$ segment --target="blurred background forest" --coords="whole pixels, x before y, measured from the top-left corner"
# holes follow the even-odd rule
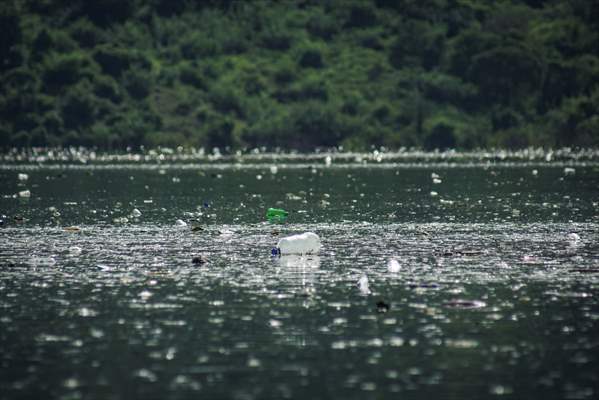
[[[261,146],[306,150],[342,145],[345,149],[368,150],[373,146],[439,148],[599,146],[599,2],[586,0],[511,0],[491,1],[459,0],[332,0],[260,1],[152,0],[4,0],[0,1],[0,147],[84,145],[114,150],[126,146],[202,146],[234,149]]]

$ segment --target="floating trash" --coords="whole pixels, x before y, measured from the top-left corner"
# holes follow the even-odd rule
[[[82,251],[81,247],[75,246],[73,246],[68,249],[69,254],[74,256],[79,255],[83,252]]]
[[[392,273],[396,273],[400,271],[401,267],[398,261],[397,260],[392,258],[392,259],[389,260],[387,264],[387,268],[388,272]]]
[[[267,211],[266,216],[267,220],[271,222],[277,222],[281,223],[285,221],[289,213],[286,211],[282,209],[274,208],[269,208]]]
[[[380,313],[385,313],[389,311],[390,307],[390,305],[381,300],[376,303],[377,311]]]
[[[190,219],[191,230],[195,232],[204,230],[202,226],[200,221],[197,219],[192,219],[191,221]]]
[[[25,191],[21,191],[18,193],[19,197],[24,198],[29,198],[31,196],[31,192],[28,190],[23,190]]]
[[[68,226],[63,228],[64,231],[73,233],[76,232],[80,232],[81,230],[82,229],[76,226]]]
[[[270,173],[273,174],[277,174],[278,170],[278,167],[274,165],[270,166]]]
[[[280,254],[286,255],[287,254],[317,254],[321,247],[320,239],[318,235],[312,232],[307,232],[301,234],[285,237],[280,239],[277,245]]]
[[[576,233],[572,232],[567,235],[567,238],[568,242],[573,243],[577,242],[580,240],[580,236]]]
[[[486,303],[478,300],[470,300],[458,299],[454,299],[443,304],[447,307],[454,308],[469,309],[482,308],[486,306]]]
[[[29,264],[30,264],[34,266],[53,266],[57,263],[54,257],[33,257],[29,259]]]
[[[142,214],[139,209],[135,208],[132,211],[131,215],[136,218],[142,217],[141,216]]]
[[[196,256],[192,258],[192,264],[197,265],[202,265],[209,262],[208,261],[203,255],[199,255],[201,256]]]
[[[574,175],[576,171],[574,168],[569,167],[565,167],[563,171],[564,173],[564,175]]]
[[[367,276],[366,275],[362,275],[359,279],[357,283],[358,288],[361,294],[366,295],[372,294],[369,288],[369,281]]]
[[[175,225],[181,227],[186,227],[187,225],[188,224],[184,221],[180,219],[178,219],[175,221]]]
[[[19,173],[18,176],[18,180],[21,181],[26,181],[30,178],[29,177],[27,174],[23,173]]]

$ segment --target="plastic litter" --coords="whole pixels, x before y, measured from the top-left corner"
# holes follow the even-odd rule
[[[191,230],[195,232],[204,230],[202,226],[202,224],[200,220],[196,219],[192,219],[191,221],[190,219],[191,229]]]
[[[372,294],[369,288],[369,281],[367,276],[366,275],[362,275],[359,279],[357,285],[359,290],[361,294],[366,295]]]
[[[24,181],[28,180],[29,176],[27,174],[23,173],[19,173],[18,176],[18,180],[20,181]]]
[[[387,266],[388,272],[392,273],[396,273],[400,271],[401,267],[401,266],[398,261],[394,259],[390,259],[387,264]]]
[[[184,227],[187,226],[187,223],[184,221],[180,219],[178,219],[175,221],[175,225],[180,227]]]
[[[389,304],[385,303],[385,302],[381,300],[376,303],[377,311],[380,313],[384,313],[388,312],[390,308]]]
[[[138,218],[142,215],[142,214],[139,209],[135,208],[134,208],[131,214],[133,217]]]
[[[18,193],[19,197],[25,198],[29,198],[31,196],[31,192],[28,190],[23,190],[25,191],[21,191]]]
[[[50,256],[51,257],[31,257],[29,260],[29,264],[35,266],[53,266],[57,263],[55,258]]]
[[[567,167],[565,167],[563,171],[564,173],[564,175],[574,175],[576,171],[575,168]]]
[[[197,265],[202,265],[208,262],[208,260],[202,255],[198,256],[196,256],[192,258],[192,264]]]
[[[273,208],[269,208],[267,211],[266,216],[267,220],[271,222],[281,222],[279,223],[285,222],[286,219],[289,213],[286,211],[282,209]]]
[[[77,246],[73,246],[68,249],[69,254],[74,256],[79,255],[82,253],[82,248]]]
[[[279,255],[298,254],[317,254],[321,247],[320,239],[318,235],[312,232],[306,232],[301,234],[285,237],[280,239],[277,245],[278,253]]]

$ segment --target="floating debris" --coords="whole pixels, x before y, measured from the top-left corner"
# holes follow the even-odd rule
[[[563,171],[564,173],[564,175],[574,175],[576,171],[575,168],[567,167],[565,167]]]
[[[392,259],[389,260],[387,264],[387,268],[388,272],[392,273],[396,273],[400,271],[401,270],[401,266],[397,260],[392,258]]]
[[[385,313],[389,311],[390,307],[390,305],[381,300],[376,303],[377,311],[380,313]]]
[[[361,294],[363,295],[367,295],[371,294],[371,291],[369,287],[369,281],[367,276],[366,275],[362,275],[359,279],[357,283],[358,288]]]
[[[280,239],[277,246],[281,254],[317,254],[321,247],[320,239],[318,235],[312,232],[306,232],[301,234],[285,237]]]
[[[572,232],[568,234],[567,237],[568,242],[572,243],[576,243],[576,242],[580,241],[580,236],[576,233]]]
[[[175,225],[181,227],[186,227],[187,225],[188,224],[184,221],[180,219],[178,219],[175,221]]]
[[[450,257],[454,256],[458,257],[465,256],[475,256],[484,254],[484,251],[478,250],[468,250],[454,249],[452,250],[445,250],[436,254],[446,257]]]
[[[81,247],[75,246],[73,246],[68,249],[69,254],[74,256],[79,255],[83,252],[82,251]]]
[[[454,299],[443,304],[447,307],[465,309],[469,309],[482,308],[486,306],[486,303],[483,302],[478,300],[474,300]]]
[[[193,232],[202,231],[205,229],[201,226],[201,222],[197,219],[193,219],[191,220],[190,221],[191,229]]]
[[[267,220],[271,222],[275,222],[282,223],[287,219],[289,213],[286,211],[282,209],[274,208],[269,208],[267,211],[266,216]]]
[[[21,181],[26,181],[30,178],[29,177],[27,174],[23,173],[19,173],[18,176],[18,180]]]
[[[198,256],[196,256],[192,258],[192,264],[197,265],[202,265],[208,263],[208,260],[202,255]]]
[[[135,218],[137,218],[141,217],[142,214],[140,210],[136,208],[135,207],[132,211],[131,215]]]
[[[54,257],[33,257],[29,259],[29,264],[35,266],[53,266],[57,263]]]
[[[588,274],[592,274],[599,273],[599,268],[573,268],[575,269],[570,269],[569,272],[580,273]]]
[[[21,191],[18,193],[19,197],[24,198],[29,198],[31,196],[31,192],[28,190],[23,190],[25,191]]]
[[[411,283],[407,286],[411,289],[438,289],[439,287],[439,285],[435,283]]]
[[[76,232],[80,232],[81,230],[81,228],[77,226],[68,226],[63,228],[63,229],[65,232],[69,232],[73,233]]]

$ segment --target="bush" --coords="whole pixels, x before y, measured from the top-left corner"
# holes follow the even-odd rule
[[[61,89],[62,87],[75,84],[86,75],[93,74],[93,70],[88,70],[91,65],[90,61],[84,54],[78,53],[72,53],[68,54],[55,54],[45,59],[42,75],[42,80],[45,88],[52,93]]]
[[[221,84],[222,85],[216,85],[212,87],[209,94],[209,98],[215,110],[225,114],[233,113],[240,117],[243,117],[245,113],[242,97],[236,90]]]
[[[286,51],[291,47],[293,40],[292,36],[283,25],[274,23],[264,28],[259,37],[259,41],[265,48],[273,50],[282,51]]]
[[[329,40],[339,31],[339,27],[334,17],[319,12],[315,12],[310,18],[306,26],[307,31],[311,34],[317,37],[325,40]]]
[[[215,40],[206,36],[203,32],[194,32],[183,40],[180,46],[181,53],[184,58],[188,60],[195,60],[214,56],[220,53],[220,48],[219,43]]]
[[[198,89],[206,89],[206,85],[203,78],[199,68],[188,65],[183,65],[179,71],[179,80],[186,85],[190,85]]]
[[[320,68],[324,67],[324,63],[322,53],[320,49],[315,47],[310,48],[305,48],[299,51],[298,63],[301,67],[306,68]]]
[[[105,33],[90,22],[86,19],[80,18],[72,24],[70,28],[71,36],[78,42],[80,47],[87,48],[92,48],[106,41],[106,37]]]
[[[131,70],[126,72],[123,78],[124,86],[131,97],[137,100],[141,100],[147,97],[150,93],[152,89],[152,80],[149,74],[144,73],[140,71],[135,71]]]
[[[119,103],[122,99],[122,94],[119,86],[115,80],[112,77],[104,75],[97,75],[93,81],[93,91],[96,96],[110,100],[115,103]]]
[[[61,108],[61,113],[65,128],[75,130],[90,126],[94,121],[96,109],[96,101],[91,93],[92,91],[88,84],[84,83],[79,85],[78,85],[69,90],[64,98]]]
[[[93,58],[102,68],[103,72],[115,78],[119,78],[124,72],[130,68],[131,62],[131,56],[129,51],[109,45],[101,45],[96,48],[93,53]]]

